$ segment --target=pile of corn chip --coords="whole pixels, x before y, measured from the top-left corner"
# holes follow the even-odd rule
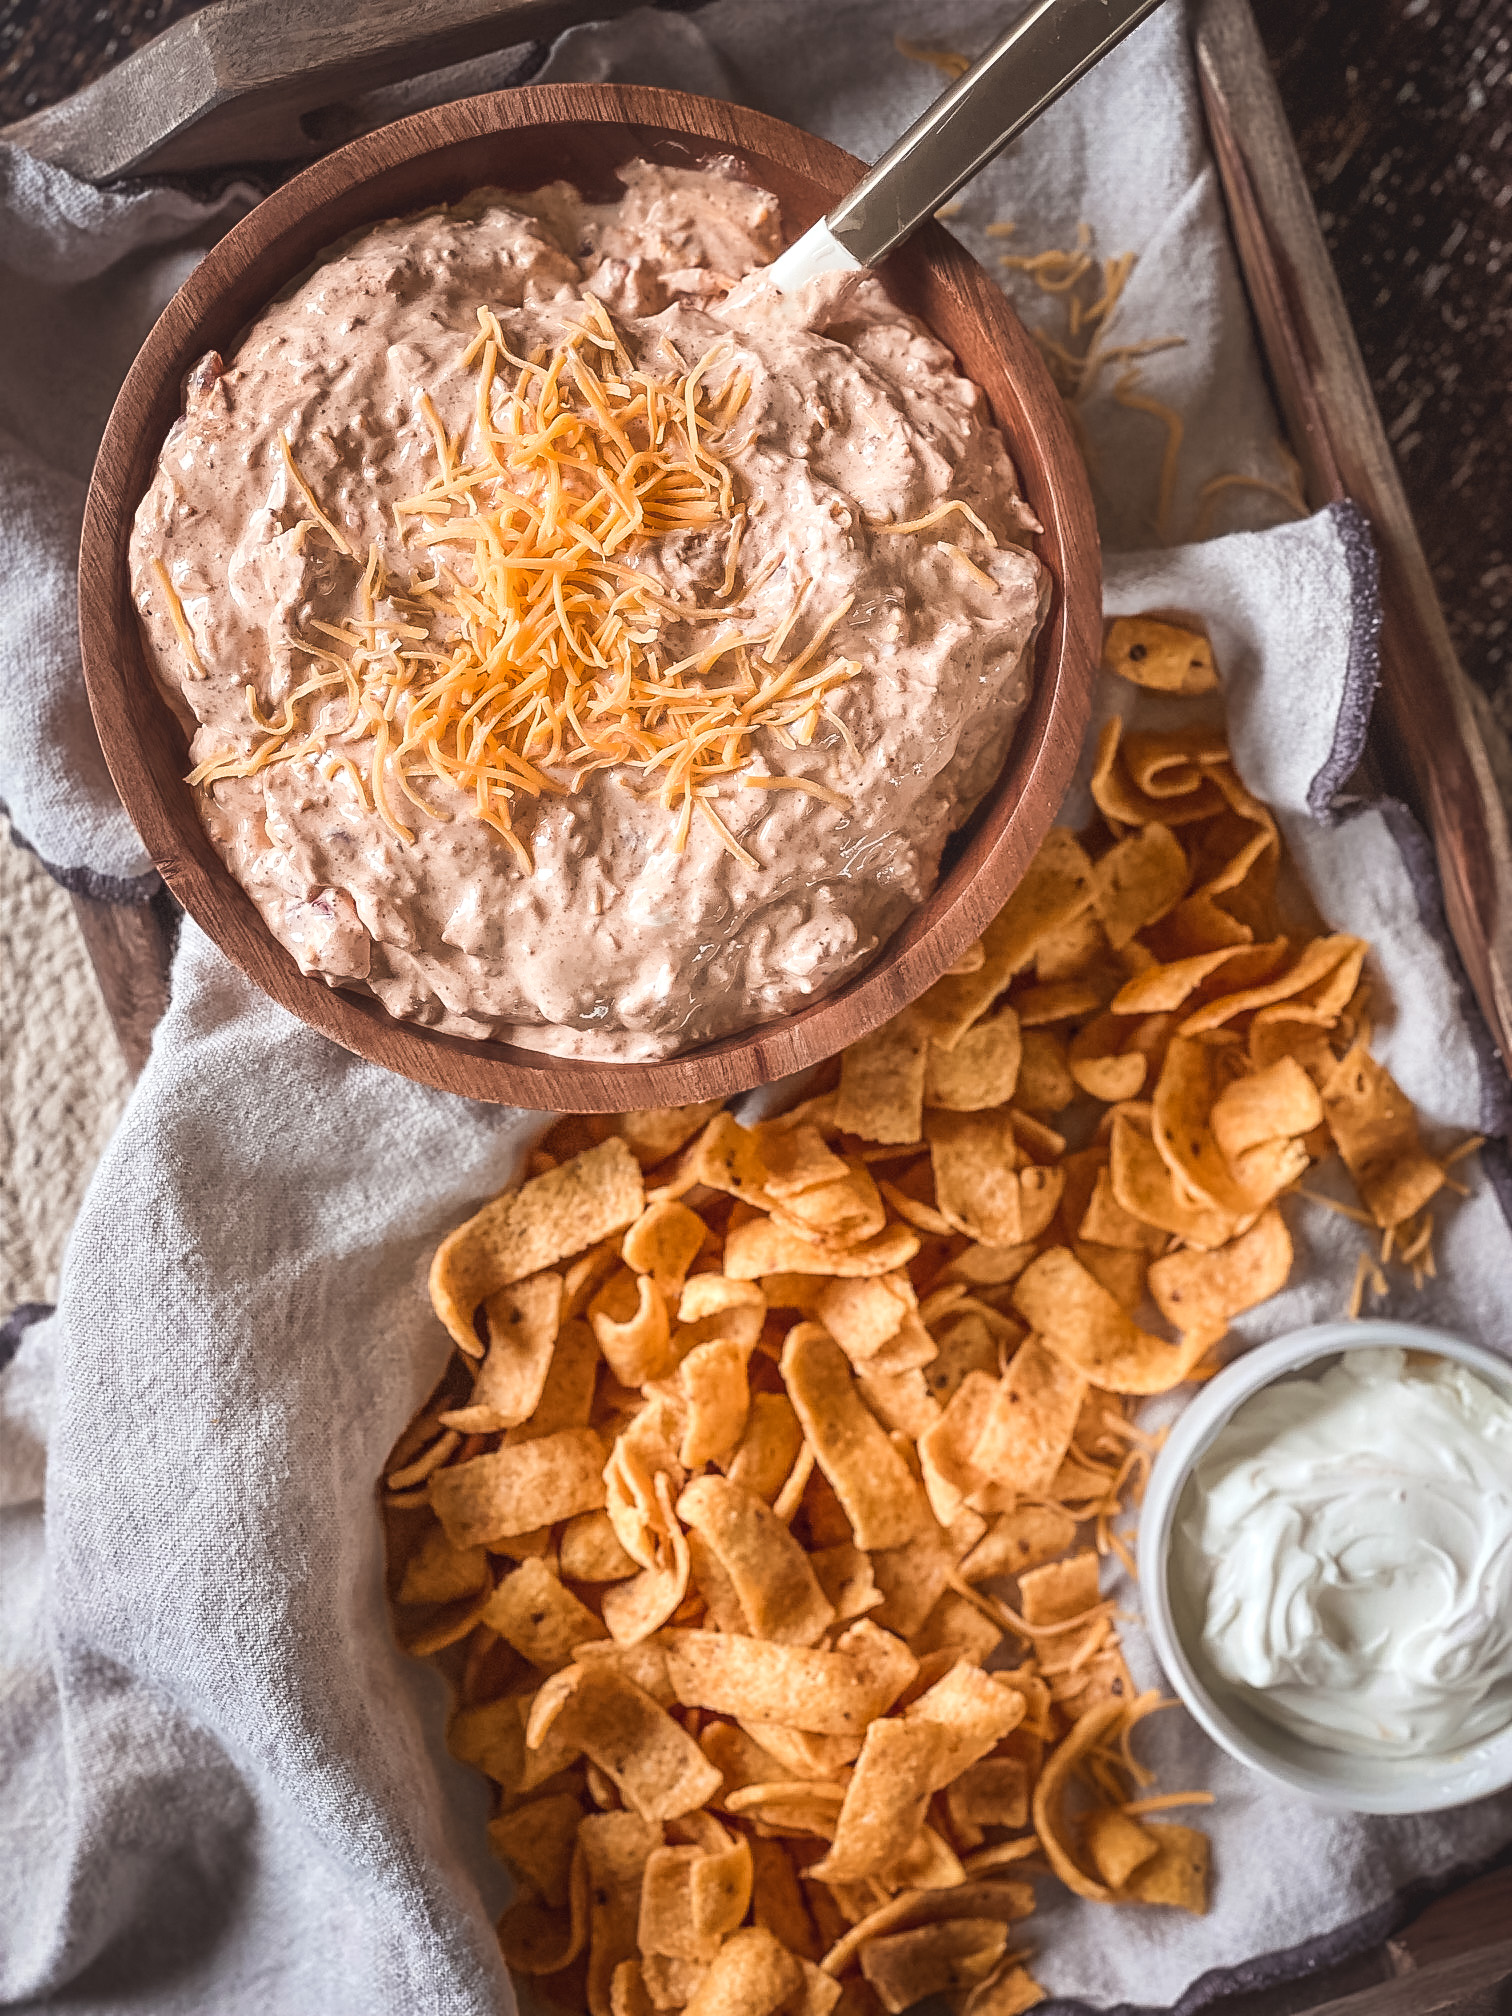
[[[458,1349],[439,1390],[394,1450],[385,1484],[392,1595],[406,1648],[439,1658],[456,1688],[450,1747],[499,1787],[491,1841],[518,1883],[498,1930],[506,1963],[549,2003],[599,2016],[763,2016],[905,2010],[934,1993],[974,2016],[1011,2016],[1041,1999],[1021,1933],[1040,1877],[1112,1904],[1207,1908],[1208,1838],[1150,1813],[1206,1800],[1203,1792],[1151,1793],[1130,1732],[1161,1700],[1134,1691],[1099,1568],[1129,1551],[1118,1520],[1140,1491],[1155,1442],[1129,1418],[1130,1400],[1199,1376],[1232,1319],[1285,1284],[1293,1252],[1278,1200],[1335,1147],[1356,1183],[1362,1217],[1421,1260],[1445,1167],[1423,1149],[1411,1107],[1371,1055],[1361,939],[1281,929],[1276,824],[1235,775],[1221,731],[1126,732],[1111,721],[1097,753],[1095,831],[1054,831],[985,937],[913,1007],[842,1056],[828,1086],[785,1115],[747,1128],[713,1106],[560,1121],[524,1181],[449,1235],[434,1257],[431,1295]],[[1135,618],[1111,626],[1107,669],[1157,691],[1203,693],[1218,683],[1206,639]]]

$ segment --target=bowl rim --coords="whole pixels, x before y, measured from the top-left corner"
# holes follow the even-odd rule
[[[365,224],[446,200],[446,161],[523,130],[618,129],[619,158],[679,148],[692,160],[729,153],[807,183],[821,207],[861,175],[864,163],[784,121],[720,101],[638,85],[559,84],[520,87],[425,110],[347,143],[279,186],[214,245],[165,308],[135,358],[108,420],[86,498],[79,567],[80,639],[86,687],[112,779],[149,853],[178,901],[223,953],[277,1003],[342,1046],[412,1079],[475,1099],[548,1110],[609,1111],[730,1096],[826,1060],[898,1012],[952,965],[1006,900],[1056,815],[1081,753],[1101,636],[1101,560],[1088,481],[1053,384],[1029,335],[978,263],[933,220],[887,262],[886,273],[913,313],[912,293],[959,294],[999,364],[1000,381],[1017,402],[1017,426],[993,409],[1046,531],[1035,546],[1051,577],[1051,600],[1037,640],[1030,701],[959,857],[879,953],[847,984],[794,1013],[655,1063],[605,1063],[450,1035],[394,1017],[376,1000],[303,974],[209,845],[188,792],[153,769],[151,736],[184,739],[148,665],[125,565],[133,515],[163,443],[162,411],[177,412],[184,373],[221,336],[213,319],[241,289],[254,303],[239,330],[311,263],[288,250],[301,236],[327,248],[348,233],[341,211],[369,203]],[[386,207],[373,193],[430,165],[434,194]]]
[[[1351,1350],[1393,1346],[1437,1355],[1481,1373],[1512,1401],[1512,1362],[1485,1347],[1434,1328],[1382,1318],[1363,1318],[1312,1325],[1253,1346],[1221,1369],[1185,1406],[1155,1458],[1142,1507],[1137,1552],[1140,1598],[1147,1630],[1165,1675],[1193,1718],[1219,1747],[1256,1774],[1326,1806],[1379,1815],[1430,1813],[1463,1805],[1512,1787],[1512,1721],[1462,1751],[1421,1759],[1379,1759],[1329,1750],[1299,1737],[1286,1739],[1288,1754],[1258,1741],[1232,1719],[1178,1629],[1171,1600],[1171,1559],[1177,1509],[1195,1465],[1243,1404],[1280,1379]],[[1347,1756],[1353,1773],[1372,1782],[1345,1786],[1326,1767]],[[1301,1761],[1299,1754],[1321,1760],[1317,1767]]]

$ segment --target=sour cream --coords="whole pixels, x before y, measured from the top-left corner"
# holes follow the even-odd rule
[[[1319,1378],[1289,1378],[1251,1397],[1220,1432],[1192,1474],[1175,1537],[1175,1572],[1209,1666],[1282,1729],[1328,1749],[1385,1757],[1423,1756],[1461,1748],[1512,1724],[1512,1403],[1462,1365],[1388,1347],[1347,1352]]]

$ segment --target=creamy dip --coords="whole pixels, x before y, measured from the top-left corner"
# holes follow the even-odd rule
[[[587,1056],[654,1058],[784,1014],[843,981],[880,948],[936,881],[942,846],[993,781],[1025,702],[1047,577],[1023,542],[1037,529],[982,393],[872,276],[827,278],[780,296],[759,277],[782,243],[776,200],[726,172],[637,165],[624,170],[621,200],[592,205],[563,183],[523,196],[481,190],[461,205],[386,223],[339,247],[255,322],[228,365],[212,354],[197,367],[134,526],[131,584],[158,676],[191,732],[200,813],[215,847],[304,971],[374,994],[391,1012],[447,1031]],[[721,745],[732,768],[667,803],[669,770],[621,760],[588,770],[532,743],[538,796],[495,765],[487,824],[469,772],[398,758],[419,687],[452,654],[476,559],[465,496],[435,505],[448,465],[479,465],[526,422],[508,402],[518,382],[535,398],[564,343],[628,400],[635,369],[696,377],[702,519],[629,541],[603,562],[647,578],[634,650],[690,688],[749,690],[796,664],[791,684],[825,670],[811,711]],[[348,670],[386,652],[392,681],[358,719]],[[705,665],[697,653],[738,631],[752,642]],[[480,309],[497,335],[480,393]],[[478,685],[480,711],[457,730],[506,716]],[[394,512],[429,489],[428,509]]]
[[[1280,1727],[1333,1750],[1398,1757],[1434,1754],[1475,1742],[1512,1723],[1512,1403],[1461,1364],[1382,1347],[1348,1352],[1318,1379],[1290,1378],[1257,1394],[1239,1409],[1197,1465],[1176,1539],[1178,1577],[1201,1619],[1201,1647],[1212,1667]]]

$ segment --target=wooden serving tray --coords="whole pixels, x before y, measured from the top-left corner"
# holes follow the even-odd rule
[[[1512,1056],[1512,841],[1463,671],[1456,660],[1248,0],[1200,0],[1194,30],[1199,81],[1239,262],[1281,415],[1313,508],[1348,496],[1369,516],[1380,553],[1383,609],[1380,700],[1370,733],[1369,764],[1375,778],[1412,808],[1431,837],[1442,880],[1447,918],[1475,996],[1504,1060]],[[1296,1977],[1279,1985],[1209,1990],[1196,2007],[1240,2016],[1512,2016],[1512,1860],[1448,1891],[1348,1957],[1299,1962]],[[172,922],[166,904],[121,909],[75,897],[80,924],[129,1067],[139,1069],[166,1001]]]

